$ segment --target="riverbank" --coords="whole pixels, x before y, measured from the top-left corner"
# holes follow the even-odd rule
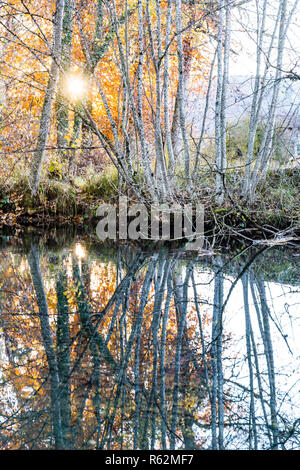
[[[300,200],[299,196],[300,180],[300,170],[287,170],[283,172],[270,173],[264,185],[259,187],[255,200],[250,204],[239,198],[237,191],[228,191],[227,195],[223,204],[218,206],[214,200],[214,194],[213,187],[207,186],[197,196],[196,202],[203,204],[205,211],[205,236],[211,239],[217,238],[218,242],[237,237],[243,240],[249,241],[273,238],[279,235],[283,237],[300,238]],[[42,228],[73,225],[84,231],[90,231],[95,229],[99,219],[96,215],[97,208],[103,203],[110,203],[117,206],[120,194],[129,196],[129,203],[136,203],[130,191],[123,190],[119,191],[114,173],[110,178],[106,176],[93,181],[76,180],[71,182],[53,179],[47,179],[42,182],[38,197],[33,199],[25,179],[19,181],[9,186],[4,184],[0,193],[0,228],[11,227],[30,227]],[[187,196],[183,194],[182,201],[189,202]]]

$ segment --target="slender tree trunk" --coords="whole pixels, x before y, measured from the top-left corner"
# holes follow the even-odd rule
[[[62,32],[65,0],[56,0],[56,8],[54,20],[54,26],[52,59],[48,82],[45,94],[41,117],[36,149],[31,165],[31,187],[32,195],[36,196],[39,188],[41,173],[45,155],[45,151],[50,128],[52,106],[56,90],[57,80],[58,80],[61,54]]]
[[[136,337],[135,360],[135,365],[134,369],[135,379],[135,414],[134,437],[134,443],[133,448],[136,449],[138,448],[139,438],[140,403],[141,395],[141,389],[139,373],[140,359],[141,330],[143,318],[143,313],[148,300],[148,297],[151,284],[152,283],[156,260],[152,260],[149,265],[148,269],[143,285],[141,294],[141,298],[136,321]]]
[[[168,275],[167,284],[167,294],[163,316],[162,325],[161,337],[160,356],[160,404],[162,417],[161,422],[161,435],[162,449],[167,449],[166,436],[167,424],[166,401],[166,391],[165,386],[166,366],[165,362],[166,358],[166,346],[167,324],[169,316],[170,306],[172,294],[172,276],[171,269],[173,266],[173,262]]]
[[[203,139],[205,131],[206,121],[207,123],[207,116],[209,107],[211,88],[212,88],[213,76],[217,54],[217,48],[216,50],[211,64],[209,77],[208,80],[208,84],[206,93],[205,104],[203,115],[200,135],[199,140],[197,147],[196,158],[195,164],[193,172],[193,178],[195,178],[196,183],[197,181],[197,176],[199,165],[199,158],[201,155],[201,148],[203,143]]]
[[[259,94],[262,89],[261,65],[261,59],[263,51],[263,41],[265,28],[267,5],[268,0],[264,0],[261,16],[259,12],[259,6],[257,3],[257,22],[256,57],[256,73],[252,101],[250,117],[248,141],[246,161],[245,172],[242,191],[245,196],[248,194],[249,190],[251,170],[255,140],[259,114]]]
[[[249,424],[249,448],[252,449],[257,450],[258,446],[257,431],[255,410],[254,387],[254,377],[252,361],[251,334],[252,329],[251,325],[251,321],[249,307],[248,287],[249,281],[249,272],[244,274],[242,279],[243,289],[244,305],[245,317],[246,339],[247,359],[248,363],[249,377],[250,399]]]
[[[184,152],[180,120],[180,99],[182,99],[183,109],[183,113],[187,102],[187,96],[188,86],[190,75],[191,69],[192,57],[191,38],[185,38],[183,42],[183,48],[182,46],[183,56],[183,74],[181,82],[182,83],[178,82],[176,94],[175,98],[174,111],[173,115],[171,133],[173,152],[174,157],[178,163],[179,155]]]
[[[52,420],[54,432],[55,444],[55,449],[63,449],[64,445],[62,429],[60,402],[60,384],[58,367],[49,319],[48,306],[41,273],[38,247],[32,244],[28,259],[33,285],[35,290],[39,312],[41,331],[49,369],[51,392],[51,404]]]
[[[165,49],[165,54],[164,64],[163,87],[164,109],[164,118],[165,136],[168,158],[168,172],[171,186],[173,185],[173,181],[175,168],[174,152],[173,148],[172,135],[170,127],[169,102],[169,92],[168,88],[169,82],[169,49]],[[168,6],[166,23],[165,44],[169,44],[170,38],[171,27],[172,13],[172,0],[168,0]]]
[[[213,376],[211,398],[211,420],[212,442],[212,449],[223,450],[224,417],[223,375],[222,360],[222,347],[223,315],[224,302],[223,295],[224,288],[223,286],[224,282],[222,268],[222,261],[220,257],[217,258],[216,266],[214,292],[214,302],[212,328],[212,343],[211,350],[212,372]],[[219,431],[217,435],[217,430]]]
[[[216,155],[215,159],[216,173],[216,190],[217,202],[222,203],[224,196],[223,178],[222,169],[222,124],[221,120],[222,98],[223,74],[223,46],[224,24],[224,0],[219,0],[219,14],[218,33],[217,56],[217,88],[216,92],[215,115],[215,149]]]
[[[263,411],[263,415],[265,424],[266,434],[268,438],[270,446],[272,446],[272,437],[270,429],[271,428],[268,417],[268,413],[265,404],[262,376],[259,364],[259,356],[256,345],[253,329],[251,328],[250,332],[251,334],[251,340],[254,356],[255,362],[256,374],[258,385],[259,395],[261,406]],[[250,271],[250,287],[254,305],[257,316],[259,326],[262,338],[263,340],[263,327],[262,327],[260,310],[257,298],[255,291],[255,286],[254,275],[252,271]]]
[[[174,294],[177,317],[177,334],[176,343],[175,362],[174,381],[173,396],[172,413],[171,430],[170,449],[174,451],[176,442],[176,434],[178,414],[179,389],[180,385],[179,381],[180,379],[181,361],[182,345],[183,337],[186,321],[188,298],[188,287],[190,278],[192,271],[192,265],[190,263],[186,270],[185,280],[183,282],[181,274],[175,274],[174,281]]]
[[[262,337],[264,346],[264,350],[268,369],[268,375],[270,392],[270,396],[271,426],[271,430],[273,438],[273,449],[278,449],[278,426],[277,415],[276,392],[274,361],[273,349],[270,326],[269,322],[270,312],[267,303],[264,281],[261,278],[256,282],[259,294],[260,299],[261,311],[261,317],[262,321],[261,325]]]
[[[57,133],[57,146],[62,157],[66,157],[66,152],[63,148],[69,146],[67,135],[69,128],[69,105],[64,96],[65,76],[69,69],[71,61],[72,39],[72,13],[70,0],[65,0],[65,5],[63,22],[62,39],[61,64],[61,69],[58,82],[58,91],[55,105],[56,109]]]
[[[158,353],[159,347],[158,332],[159,332],[163,298],[169,273],[170,265],[170,260],[165,261],[165,257],[163,253],[159,266],[158,273],[155,285],[155,295],[153,311],[153,317],[151,327],[153,338],[153,362],[152,385],[151,394],[150,394],[152,405],[152,425],[151,448],[154,450],[156,434],[156,411],[158,399],[158,394],[157,390],[158,386],[157,382],[158,362]]]
[[[186,38],[183,44],[182,37],[182,4],[181,0],[175,0],[176,8],[176,24],[177,44],[178,66],[178,88],[176,96],[176,100],[174,114],[175,118],[174,127],[172,130],[173,142],[173,150],[176,159],[177,150],[174,148],[174,144],[178,145],[174,140],[175,132],[178,132],[179,128],[182,139],[182,146],[184,153],[184,158],[185,178],[189,189],[190,186],[190,155],[188,139],[186,126],[185,109],[184,111],[186,92],[192,59],[190,39]],[[178,119],[179,121],[179,127],[178,124]]]
[[[69,431],[71,415],[71,408],[70,395],[71,391],[70,380],[70,342],[69,319],[69,314],[68,301],[66,297],[65,292],[67,285],[67,278],[65,273],[60,272],[56,285],[57,301],[57,359],[59,378],[61,386],[60,397],[61,412],[62,432],[65,445],[67,449],[70,436]]]

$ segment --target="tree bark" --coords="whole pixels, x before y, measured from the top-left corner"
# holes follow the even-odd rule
[[[40,183],[41,173],[45,155],[45,151],[50,128],[52,106],[56,90],[57,82],[59,74],[61,55],[62,31],[65,0],[57,0],[54,21],[54,26],[52,59],[48,82],[45,94],[41,117],[36,149],[31,166],[31,173],[30,177],[31,191],[33,196],[37,195]]]
[[[63,147],[69,147],[67,135],[69,128],[69,105],[64,96],[64,89],[63,91],[65,76],[69,69],[71,62],[72,38],[73,33],[72,22],[72,14],[70,0],[65,0],[65,4],[63,22],[61,57],[61,69],[58,82],[58,91],[56,101],[57,138],[57,146],[62,157],[66,157],[66,152]]]
[[[33,284],[35,290],[39,312],[41,331],[49,369],[51,392],[51,405],[52,423],[54,431],[55,445],[55,449],[64,449],[64,443],[63,438],[61,417],[60,400],[60,384],[58,367],[49,319],[48,305],[41,272],[38,247],[36,245],[32,245],[28,257],[28,261]]]

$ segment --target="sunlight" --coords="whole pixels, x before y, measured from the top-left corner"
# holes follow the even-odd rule
[[[68,95],[71,100],[77,101],[83,98],[87,90],[87,86],[86,81],[82,75],[77,74],[73,73],[74,74],[71,74],[66,77],[65,90],[66,94]]]
[[[19,267],[19,271],[22,276],[25,272],[27,267],[26,264],[26,263],[24,259],[22,259]]]
[[[75,255],[79,261],[85,258],[86,254],[86,252],[85,248],[80,244],[82,243],[77,243],[75,247]]]

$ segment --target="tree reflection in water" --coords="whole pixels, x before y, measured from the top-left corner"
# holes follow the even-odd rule
[[[151,254],[137,252],[125,247],[105,258],[87,250],[62,250],[56,254],[32,242],[30,249],[19,254],[9,247],[2,251],[0,305],[1,332],[0,419],[2,449],[274,449],[299,448],[300,437],[299,430],[296,366],[297,352],[288,335],[299,327],[296,307],[299,302],[299,289],[294,278],[282,280],[275,269],[269,274],[265,264],[278,262],[282,255],[273,256],[272,250],[250,251],[236,258],[218,255],[205,258],[185,259],[182,254],[169,252],[166,248]],[[287,261],[283,271],[294,273],[293,261]]]

